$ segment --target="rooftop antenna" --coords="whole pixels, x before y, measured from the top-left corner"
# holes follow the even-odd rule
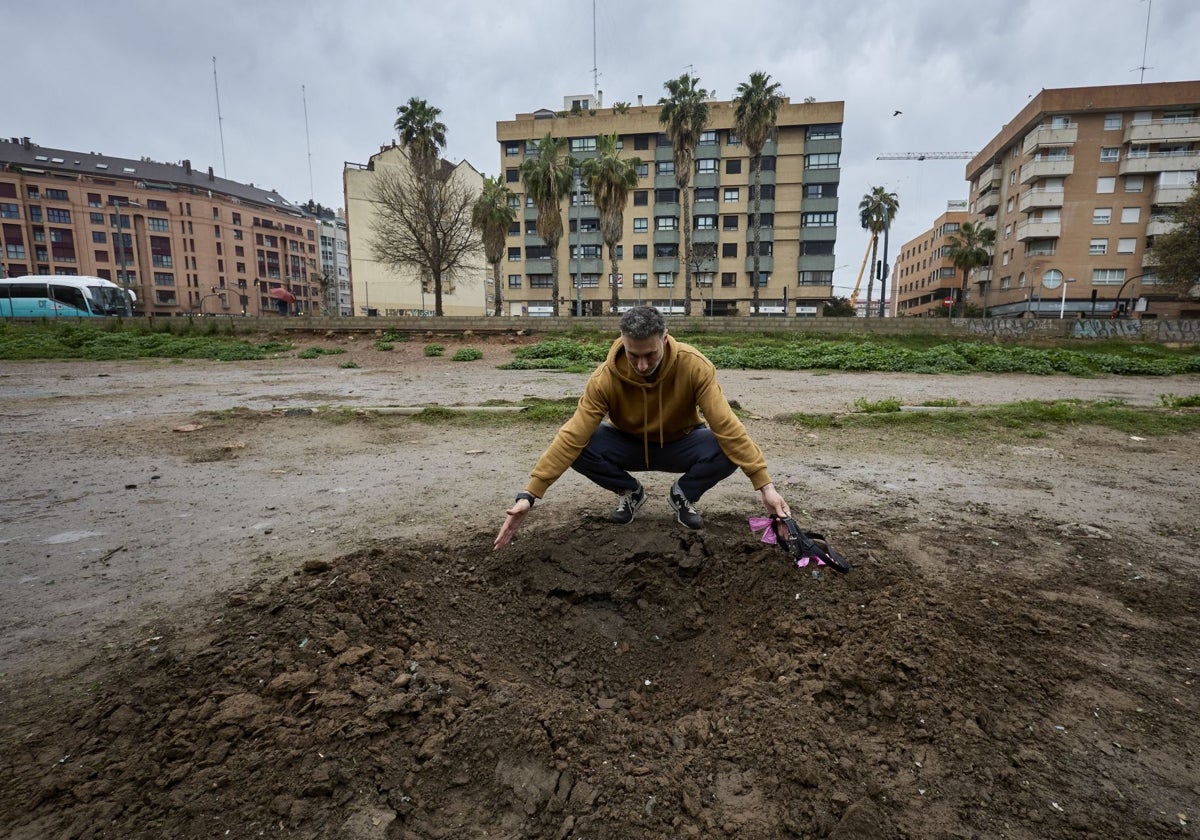
[[[310,185],[310,202],[315,203],[314,196],[311,154],[311,147],[309,137],[309,130],[305,86],[302,84],[302,99],[304,107],[304,113],[307,155]]]
[[[1142,63],[1139,67],[1134,69],[1140,70],[1140,78],[1139,83],[1144,83],[1144,75],[1146,69],[1154,69],[1145,65],[1147,55],[1148,39],[1151,12],[1152,8],[1152,0],[1145,0],[1148,4],[1144,39]]]
[[[593,28],[593,66],[592,70],[593,76],[593,87],[594,99],[598,107],[603,105],[600,101],[600,93],[598,87],[598,81],[600,74],[598,70],[597,53],[597,37],[596,14],[596,2],[593,0],[592,6]]]
[[[228,178],[224,142],[223,135],[223,122],[221,114],[219,96],[219,89],[217,77],[216,57],[212,56],[214,79],[214,88],[216,96],[216,100],[218,120],[218,125],[222,159],[223,177]]]

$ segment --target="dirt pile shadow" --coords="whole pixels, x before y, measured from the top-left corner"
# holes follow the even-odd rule
[[[1162,557],[1129,565],[1139,546],[1091,533],[1040,535],[1035,522],[995,520],[961,541],[954,530],[898,515],[885,522],[842,521],[826,532],[856,565],[851,576],[791,566],[777,549],[754,541],[743,519],[718,517],[697,534],[647,518],[622,529],[595,520],[528,528],[508,550],[492,554],[489,533],[446,544],[392,542],[307,568],[267,588],[230,595],[182,625],[114,657],[99,684],[82,696],[41,700],[24,687],[5,687],[0,822],[8,837],[206,838],[224,836],[391,838],[494,837],[506,838],[825,837],[841,840],[958,837],[1081,838],[1186,836],[1199,806],[1193,675],[1200,595],[1194,575],[1175,577]]]

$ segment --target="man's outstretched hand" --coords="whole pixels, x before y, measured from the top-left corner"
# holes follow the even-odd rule
[[[769,483],[760,488],[761,497],[764,505],[769,512],[781,517],[790,516],[790,509],[787,503],[774,487],[773,483]]]
[[[506,512],[506,519],[495,539],[494,550],[498,550],[508,544],[513,538],[520,527],[526,515],[531,508],[531,503],[525,499],[519,499]]]

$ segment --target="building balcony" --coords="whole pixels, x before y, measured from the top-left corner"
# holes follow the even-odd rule
[[[1179,227],[1179,222],[1174,221],[1167,217],[1163,216],[1152,216],[1148,222],[1146,228],[1146,236],[1157,236],[1169,233]]]
[[[1165,206],[1182,204],[1191,194],[1193,190],[1193,186],[1160,186],[1154,188],[1152,192],[1152,203],[1155,205]]]
[[[986,267],[977,268],[971,272],[970,277],[971,282],[979,285],[990,284],[992,279],[992,270],[990,266]]]
[[[719,240],[719,231],[716,229],[696,229],[693,233],[692,239],[694,244],[710,243],[715,245]]]
[[[773,256],[769,255],[763,255],[759,257],[759,271],[769,273],[773,272]],[[745,259],[745,270],[748,274],[753,272],[753,257],[748,255]]]
[[[1018,241],[1026,241],[1034,239],[1055,239],[1061,235],[1061,222],[1054,221],[1028,220],[1017,225],[1017,235]]]
[[[775,231],[773,227],[764,227],[759,228],[759,242],[772,242],[776,239],[774,235]],[[752,244],[754,237],[754,230],[753,226],[748,224],[746,230],[745,241]],[[812,229],[813,230],[819,230],[825,232],[823,236],[811,238],[829,238],[828,228]]]
[[[693,188],[714,188],[719,186],[720,180],[719,173],[696,173],[693,177]]]
[[[991,190],[976,199],[975,206],[975,212],[980,214],[989,215],[995,214],[998,210],[1000,203],[1000,193],[996,190]]]
[[[1040,179],[1051,177],[1065,177],[1073,174],[1074,164],[1074,157],[1069,157],[1036,159],[1025,164],[1021,168],[1021,184],[1028,184]]]
[[[1032,131],[1026,136],[1023,146],[1023,153],[1027,155],[1033,154],[1041,148],[1070,146],[1076,142],[1078,133],[1078,125],[1073,123],[1059,127],[1043,126]]]
[[[981,192],[991,189],[998,189],[1001,183],[1002,177],[1001,167],[997,164],[993,163],[983,170],[978,177],[978,182],[977,190]]]
[[[1025,257],[1033,257],[1054,256],[1056,253],[1056,240],[1047,240],[1045,241],[1030,241],[1027,245],[1024,253]]]
[[[598,274],[603,273],[605,269],[603,258],[596,258],[586,257],[581,259],[577,259],[573,258],[569,260],[569,269],[572,276],[579,274]]]
[[[1134,157],[1122,156],[1118,168],[1118,173],[1122,175],[1129,174],[1154,173],[1169,171],[1183,171],[1200,169],[1200,151],[1156,153],[1145,156]]]
[[[654,177],[654,187],[657,189],[669,189],[677,187],[674,172],[666,174],[656,174]]]
[[[666,144],[655,146],[653,161],[671,161],[674,159],[673,154],[673,146]]]
[[[699,143],[695,148],[695,159],[699,160],[704,159],[721,159],[721,144],[714,142],[712,143]]]
[[[1124,142],[1141,144],[1146,143],[1179,142],[1187,142],[1200,140],[1200,120],[1193,119],[1185,122],[1156,120],[1148,123],[1136,123],[1127,127],[1124,134]]]
[[[662,273],[669,272],[678,273],[680,270],[680,260],[676,257],[655,257],[652,264],[654,273]]]
[[[679,229],[664,229],[662,230],[654,230],[653,239],[654,244],[679,244],[681,240]]]
[[[1028,213],[1035,210],[1057,208],[1061,208],[1064,203],[1064,190],[1050,190],[1032,189],[1024,192],[1019,200],[1019,208],[1021,212]]]

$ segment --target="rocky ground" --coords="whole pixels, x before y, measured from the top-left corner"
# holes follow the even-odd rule
[[[575,396],[582,375],[499,371],[512,349],[507,340],[478,341],[480,362],[423,357],[419,339],[383,353],[361,338],[340,355],[250,363],[7,363],[0,370],[0,471],[10,479],[0,495],[0,837],[597,838],[1153,838],[1194,836],[1200,805],[1197,519],[1199,436],[1139,436],[1091,428],[946,441],[900,431],[801,430],[778,418],[789,411],[846,412],[857,398],[988,403],[1069,396],[1155,406],[1161,393],[1200,393],[1200,378],[1075,380],[1058,377],[720,372],[794,510],[853,560],[850,576],[795,566],[748,531],[758,496],[736,475],[703,499],[706,529],[688,533],[668,515],[666,475],[647,479],[654,499],[623,529],[602,520],[612,499],[570,474],[550,490],[511,547],[492,553],[492,536],[554,427],[524,424],[450,425],[332,410]]]

